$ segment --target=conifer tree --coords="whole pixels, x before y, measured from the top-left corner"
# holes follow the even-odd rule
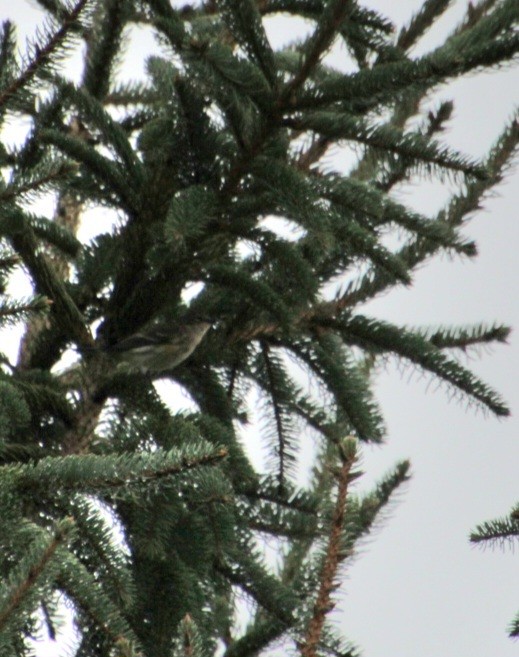
[[[167,0],[37,0],[49,19],[21,57],[14,24],[4,22],[0,36],[0,117],[6,126],[16,116],[31,122],[22,144],[2,146],[0,191],[1,291],[0,321],[25,327],[16,364],[3,357],[0,375],[0,656],[31,655],[30,639],[42,621],[53,637],[63,599],[73,608],[78,657],[250,656],[268,652],[280,641],[303,657],[358,654],[328,620],[343,568],[396,489],[408,478],[409,463],[400,463],[367,495],[354,494],[359,444],[384,438],[383,416],[371,391],[370,368],[389,353],[429,373],[465,399],[502,417],[509,412],[501,397],[451,355],[471,345],[505,341],[509,330],[499,325],[429,331],[394,325],[365,315],[361,305],[381,292],[412,282],[414,268],[441,251],[471,259],[477,248],[458,231],[502,177],[519,141],[517,118],[512,118],[483,162],[450,149],[439,137],[454,108],[447,101],[418,121],[422,101],[439,84],[474,71],[507,65],[519,52],[516,0],[484,0],[468,5],[466,16],[439,48],[417,58],[409,52],[448,7],[448,0],[429,0],[399,33],[388,19],[352,0],[209,0],[176,7]],[[188,316],[210,317],[212,326],[189,357],[167,369],[167,351],[154,352],[155,367],[124,368],[126,348],[150,349],[150,335],[163,326],[185,328]],[[397,202],[391,194],[396,185],[417,176],[450,176],[460,188],[437,216],[424,216]],[[158,54],[147,61],[147,83],[121,84],[116,77],[128,28],[143,25],[157,37]],[[305,19],[311,27],[309,37],[277,51],[269,43],[266,19],[280,13]],[[252,398],[261,400],[262,438],[270,453],[267,473],[259,470],[245,449]],[[295,468],[303,434],[319,439],[312,477],[306,488],[296,485]],[[322,161],[337,143],[359,148],[357,164],[347,172],[328,171]],[[7,280],[22,266],[35,291],[29,299],[6,295]],[[74,85],[66,75],[67,55],[80,43],[85,47],[81,81]],[[84,209],[97,210],[101,228],[93,239],[81,242],[78,231]],[[326,53],[338,42],[349,52],[353,70],[346,74],[327,64]],[[272,568],[260,547],[271,536],[282,546],[279,568]],[[57,205],[53,216],[35,213],[32,200],[53,194]],[[158,377],[173,383],[171,403],[156,391]],[[235,614],[244,599],[252,610],[245,629]],[[180,390],[192,399],[190,410],[177,408]],[[116,225],[102,223],[106,207],[118,214]],[[67,368],[62,356],[72,349],[78,359]]]

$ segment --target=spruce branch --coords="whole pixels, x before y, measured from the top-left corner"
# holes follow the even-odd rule
[[[311,167],[318,162],[320,158],[324,156],[328,148],[333,142],[330,138],[322,135],[313,135],[310,146],[305,150],[302,149],[296,160],[295,165],[298,170],[305,172],[310,171]]]
[[[513,541],[519,539],[519,521],[511,514],[509,517],[485,522],[477,526],[470,534],[470,542],[475,543],[505,546],[505,542],[513,546]]]
[[[0,397],[2,482],[0,497],[10,515],[23,512],[45,525],[66,514],[76,517],[76,533],[68,552],[60,549],[61,574],[56,578],[52,561],[35,590],[46,605],[59,590],[72,600],[82,655],[141,654],[204,657],[225,645],[226,657],[251,657],[277,640],[297,639],[310,655],[354,656],[355,650],[338,639],[326,619],[342,559],[354,552],[408,473],[408,464],[401,463],[367,495],[353,497],[336,464],[344,435],[379,441],[383,435],[382,418],[372,394],[369,369],[379,353],[400,356],[504,414],[502,400],[444,352],[507,339],[506,327],[483,326],[454,330],[403,330],[356,314],[355,305],[400,282],[409,283],[413,267],[441,249],[470,256],[476,247],[457,232],[509,165],[517,139],[517,124],[509,125],[487,162],[488,171],[433,141],[447,122],[453,105],[444,103],[411,132],[405,124],[434,85],[480,66],[505,65],[517,54],[513,0],[482,0],[439,49],[413,61],[405,55],[447,6],[446,0],[429,0],[393,43],[393,26],[386,18],[346,0],[215,0],[174,9],[170,0],[94,1],[90,33],[77,24],[70,29],[88,42],[80,89],[62,80],[46,62],[20,90],[21,102],[2,107],[22,108],[35,127],[19,151],[0,151],[0,164],[12,169],[11,182],[3,187],[1,230],[35,283],[36,292],[52,300],[47,329],[29,322],[18,368],[4,366]],[[188,395],[191,411],[175,412],[159,399],[155,378],[116,376],[103,349],[153,321],[181,320],[188,309],[215,317],[215,324],[193,357],[165,376],[164,389]],[[432,220],[391,199],[386,192],[421,166],[429,171],[459,170],[467,186]],[[119,84],[113,80],[126,28],[136,21],[155,32],[163,53],[148,60],[148,84]],[[251,385],[265,403],[270,423],[260,431],[278,453],[263,478],[247,454],[247,410]],[[263,16],[281,11],[315,24],[311,37],[274,53]],[[300,441],[299,426],[320,440],[313,482],[301,492],[292,480],[291,457]],[[330,146],[345,139],[366,149],[365,168],[331,175],[317,165]],[[109,206],[118,215],[117,224],[77,251],[77,229],[83,201],[91,207]],[[59,190],[58,208],[52,221],[14,205],[50,188]],[[7,87],[17,72],[12,33],[7,26],[0,38],[0,76]],[[49,372],[71,340],[78,343],[82,363],[60,380]],[[338,38],[359,71],[351,76],[333,68],[322,58]],[[235,639],[235,596],[241,593],[258,608],[250,626]],[[11,655],[29,633],[34,604],[27,615],[12,613],[23,621],[0,648]],[[284,548],[280,572],[273,572],[257,544],[265,536]],[[67,20],[66,0],[39,0],[58,21]],[[35,103],[36,81],[43,80],[51,99]],[[337,289],[337,278],[360,276],[346,291]],[[0,290],[8,281],[10,257],[0,273]],[[343,500],[342,532],[332,521]],[[309,377],[308,391],[297,384],[300,369]],[[95,344],[86,328],[100,323]],[[55,149],[66,154],[62,176]],[[11,562],[4,560],[6,574],[14,572]],[[63,45],[48,56],[56,62]]]
[[[314,512],[308,522],[315,535],[325,539],[329,539],[330,524],[335,506],[333,501],[334,489],[336,482],[333,474],[337,468],[337,458],[341,448],[341,444],[346,434],[345,427],[341,427],[340,433],[321,447],[319,458],[313,469],[310,491],[319,501]],[[300,587],[305,577],[310,555],[315,543],[309,536],[293,541],[283,561],[281,576],[283,582]],[[320,584],[319,571],[316,582]]]
[[[0,37],[0,75],[7,80],[13,68],[16,44],[15,33],[15,27],[11,21],[7,20],[2,23]]]
[[[262,366],[256,381],[261,385],[268,400],[274,416],[276,435],[275,459],[277,468],[278,491],[284,490],[288,473],[292,468],[294,460],[294,441],[291,435],[292,425],[290,412],[287,407],[292,395],[290,381],[281,362],[271,350],[267,342],[263,341],[260,343]]]
[[[344,295],[335,300],[328,302],[319,301],[308,308],[304,308],[293,315],[289,325],[293,329],[300,331],[304,334],[310,332],[313,326],[314,320],[320,320],[333,319],[350,305]],[[227,341],[231,344],[243,342],[248,342],[264,338],[280,337],[283,329],[283,324],[275,321],[255,321],[243,326],[235,328],[230,334]]]
[[[177,645],[173,648],[172,657],[205,657],[206,653],[204,649],[201,635],[195,622],[188,612],[182,620],[180,624]]]
[[[269,617],[265,619],[261,618],[256,621],[253,626],[249,627],[243,636],[233,641],[227,648],[222,657],[248,657],[251,655],[258,654],[270,644],[280,637],[287,629],[285,624],[277,618]]]
[[[75,88],[71,83],[61,82],[59,86],[60,92],[68,103],[76,106],[84,121],[100,132],[102,137],[102,142],[113,150],[132,180],[132,186],[138,190],[141,186],[143,181],[143,169],[134,149],[129,142],[127,134],[105,109],[102,104],[95,96],[91,95],[85,87]],[[74,117],[71,126],[70,134],[79,139],[86,145],[93,142],[92,136],[78,118]]]
[[[488,176],[483,180],[473,180],[468,183],[464,191],[452,197],[446,207],[440,211],[434,221],[441,225],[445,224],[452,227],[461,226],[471,213],[481,208],[482,200],[503,178],[504,173],[511,165],[516,153],[519,142],[519,121],[515,116],[505,128],[484,163]],[[371,273],[352,283],[343,295],[342,300],[344,307],[353,306],[375,296],[392,284],[390,279],[375,275]],[[419,237],[403,247],[398,254],[411,270],[416,268],[419,264],[442,248],[443,244]],[[472,255],[476,254],[473,249]]]
[[[470,533],[470,542],[485,547],[489,545],[493,547],[498,546],[502,548],[506,546],[514,549],[519,537],[519,504],[515,506],[508,515],[502,518],[494,519],[480,524]],[[519,634],[519,615],[517,615],[510,624],[509,629],[509,637],[516,638]]]
[[[142,105],[144,106],[156,104],[160,101],[160,97],[158,90],[146,83],[142,83],[137,81],[125,82],[116,81],[112,86],[106,95],[102,100],[104,106],[125,107],[129,105]]]
[[[55,642],[57,636],[55,620],[52,615],[48,604],[42,601],[41,609],[43,616],[46,630],[50,639]]]
[[[57,222],[24,211],[18,206],[14,204],[10,204],[4,206],[0,205],[3,217],[0,221],[0,232],[7,236],[14,236],[22,232],[25,228],[29,229],[33,232],[34,236],[40,238],[54,247],[55,251],[49,259],[52,263],[58,276],[62,272],[56,271],[56,267],[60,258],[71,257],[77,256],[81,248],[81,245],[74,235],[70,233],[68,229],[62,226]]]
[[[33,538],[34,544],[29,546],[29,552],[10,576],[10,581],[3,585],[0,591],[0,632],[9,631],[11,625],[18,625],[20,620],[15,618],[15,614],[25,607],[28,596],[34,598],[34,590],[45,576],[51,562],[54,562],[54,569],[57,569],[57,552],[60,547],[68,538],[74,526],[73,520],[69,518],[56,524],[54,531],[52,536],[42,536],[42,530],[38,529]]]
[[[342,214],[346,214],[347,221],[351,221],[350,216],[355,215],[355,222],[373,233],[377,229],[387,226],[395,225],[401,227],[414,238],[426,238],[441,247],[451,249],[470,256],[471,243],[459,237],[454,228],[446,222],[432,220],[409,209],[397,202],[374,186],[366,183],[333,175],[319,177],[314,183],[315,188],[327,199],[332,202],[334,208]],[[400,261],[401,268],[404,261]],[[388,267],[388,273],[392,270]]]
[[[65,251],[72,255],[77,255],[78,250],[77,245],[79,244],[75,237],[78,231],[82,206],[74,194],[66,193],[61,193],[58,198],[56,209],[51,225],[47,224],[47,228],[52,227],[51,233],[54,237],[53,241],[56,245],[56,234],[58,237],[57,245]],[[27,325],[19,347],[18,360],[19,367],[26,369],[30,367],[33,358],[37,352],[39,337],[52,326],[47,318],[33,318]],[[53,266],[57,277],[67,281],[70,274],[70,264],[58,250],[49,250],[47,254],[49,261]],[[78,121],[71,121],[70,128],[72,134],[84,139],[85,135],[78,134],[80,126]],[[42,236],[36,223],[33,229],[36,236]],[[51,102],[50,116],[57,110]],[[75,170],[77,165],[67,165]],[[71,242],[73,253],[71,253]]]
[[[20,260],[19,256],[13,253],[6,249],[0,249],[0,273],[3,275],[12,271],[16,266],[20,265]]]
[[[98,97],[101,91],[101,79],[107,84],[113,57],[115,53],[114,44],[117,40],[113,30],[108,37],[104,31],[102,39],[94,38],[92,34],[87,39],[86,64],[83,76],[83,90],[89,85],[96,87],[93,92],[94,96]],[[71,236],[75,236],[79,226],[82,204],[74,193],[60,193],[53,222],[56,226],[65,228]],[[30,367],[32,358],[36,355],[40,336],[51,327],[49,321],[35,319],[28,324],[20,345],[18,360],[20,367]],[[36,122],[35,135],[40,138],[41,130],[52,126],[52,118],[65,97],[64,90],[71,94],[72,86],[61,82],[61,94],[56,93],[48,108],[40,113]],[[48,257],[55,269],[56,274],[64,280],[68,280],[70,272],[69,263],[58,253],[49,252]],[[89,142],[89,135],[77,117],[73,117],[68,127],[70,136],[82,142]],[[124,3],[114,0],[106,12],[107,17],[111,11],[117,15]],[[62,21],[64,20],[63,7],[57,6],[49,10]],[[95,26],[99,28],[99,14],[104,11],[99,4]],[[98,418],[100,407],[94,403],[93,417]],[[88,423],[83,419],[82,423],[92,426],[94,422],[90,416]],[[98,57],[101,49],[102,56]],[[45,118],[50,119],[46,124]],[[114,38],[110,43],[110,36]],[[120,22],[118,26],[122,30]],[[75,169],[78,165],[72,165]],[[92,411],[88,414],[92,417]]]
[[[223,448],[216,448],[200,441],[198,445],[190,445],[186,450],[174,449],[167,451],[159,450],[151,454],[137,454],[106,457],[90,454],[86,455],[70,455],[63,457],[49,457],[41,459],[36,464],[20,466],[16,473],[18,491],[22,492],[39,490],[54,491],[80,491],[115,490],[134,485],[138,486],[147,482],[158,481],[193,470],[203,466],[213,466],[227,457],[227,450]]]
[[[10,379],[10,384],[23,398],[29,406],[32,411],[36,416],[49,414],[53,417],[62,422],[64,426],[70,426],[73,421],[74,413],[74,409],[72,403],[66,398],[64,390],[48,372],[43,374],[36,372],[17,372],[17,376]],[[35,443],[36,448],[36,453],[39,453],[42,446]]]
[[[97,504],[81,495],[71,495],[68,491],[64,497],[62,505],[70,516],[74,518],[76,530],[76,540],[72,542],[71,549],[87,556],[89,563],[94,564],[100,580],[115,593],[113,598],[118,601],[122,608],[128,608],[132,603],[136,590],[129,562],[127,555],[122,554],[114,538],[113,521],[104,516]]]
[[[420,84],[411,86],[397,103],[392,117],[388,123],[391,127],[403,128],[407,120],[418,113],[420,105],[437,81],[433,76],[431,79]],[[465,18],[439,48],[437,52],[444,50],[458,37],[470,29],[496,4],[496,0],[484,0],[475,6],[469,3]],[[412,21],[409,27],[413,42],[427,22],[437,17],[436,10],[440,11],[448,5],[444,0],[427,0]],[[384,176],[379,185],[385,191],[391,189],[394,185],[408,177],[408,170],[405,160],[398,160]],[[435,117],[433,116],[423,134],[430,136],[442,127],[437,125],[440,119],[443,121],[448,119],[453,107],[446,103],[440,109]],[[361,179],[374,176],[373,163],[368,151],[358,165],[352,176]],[[400,35],[406,42],[408,34],[404,29]],[[495,33],[486,37],[491,38],[496,37]]]
[[[290,344],[284,344],[285,348],[299,358],[302,363],[324,383],[336,402],[338,414],[356,434],[360,440],[368,442],[381,442],[384,432],[383,422],[380,411],[372,396],[366,381],[359,371],[350,351],[346,349],[340,339],[336,334],[326,331],[320,331],[315,327],[316,339],[312,344],[305,340]]]
[[[314,33],[304,46],[301,65],[299,70],[282,91],[279,102],[280,107],[292,103],[295,95],[310,75],[324,53],[329,48],[341,25],[345,21],[352,10],[354,3],[350,0],[332,0],[325,4]]]
[[[431,372],[452,385],[454,390],[458,390],[463,392],[486,407],[498,416],[508,416],[510,411],[503,399],[493,390],[465,368],[453,360],[448,358],[437,348],[417,334],[382,321],[370,319],[359,314],[344,319],[343,330],[339,329],[346,343],[365,347],[367,351],[393,353],[398,356],[402,357]],[[337,329],[341,323],[341,319],[337,324]]]
[[[13,323],[29,317],[34,313],[39,314],[48,312],[49,308],[52,304],[51,300],[44,296],[40,295],[26,301],[20,299],[13,301],[0,300],[0,324]]]
[[[412,18],[408,25],[402,28],[398,36],[396,43],[397,47],[404,51],[408,51],[443,13],[447,10],[453,0],[425,0],[417,13]]]
[[[416,60],[382,64],[368,71],[364,70],[329,82],[324,82],[314,90],[301,92],[291,108],[292,111],[315,110],[340,102],[356,106],[377,105],[394,98],[414,85],[426,84],[432,86],[478,68],[488,68],[513,59],[519,51],[519,35],[507,35],[481,44],[477,47],[473,45],[467,46],[461,56],[453,47],[441,49]]]
[[[257,0],[243,0],[238,3],[228,0],[218,0],[217,5],[222,8],[223,17],[235,38],[237,43],[247,50],[251,57],[259,66],[271,86],[275,86],[277,74],[274,55],[265,31],[258,5]]]
[[[310,130],[335,140],[340,139],[354,140],[382,153],[386,151],[408,159],[414,163],[437,165],[443,169],[451,169],[455,171],[460,171],[467,175],[486,179],[487,173],[483,167],[467,157],[443,147],[418,133],[412,132],[405,133],[387,125],[371,125],[366,122],[351,115],[328,111],[307,112],[299,118],[292,119],[288,118],[284,119],[283,124],[293,129],[300,131]]]
[[[467,7],[467,10],[463,20],[454,32],[454,35],[459,34],[479,23],[477,22],[482,19],[484,15],[491,11],[493,7],[497,4],[499,0],[480,0],[480,2],[474,3],[470,2]]]
[[[11,237],[11,243],[31,274],[38,292],[47,296],[53,303],[52,310],[55,311],[57,320],[61,325],[66,333],[78,344],[84,347],[93,347],[93,340],[85,324],[84,319],[61,280],[57,276],[52,265],[44,254],[40,253],[34,233],[29,227]]]
[[[93,18],[92,27],[88,36],[88,48],[82,82],[82,88],[88,92],[93,98],[103,99],[108,91],[111,73],[120,51],[122,33],[129,15],[130,3],[125,0],[105,0],[97,5]]]
[[[136,650],[139,656],[140,645],[136,634],[133,630],[121,609],[102,588],[97,579],[79,559],[70,552],[66,552],[63,556],[59,575],[56,581],[58,588],[65,592],[68,596],[87,618],[90,626],[100,630],[112,645],[119,648],[131,648]]]
[[[346,516],[346,508],[348,493],[348,487],[351,480],[352,469],[357,457],[356,450],[357,450],[356,441],[352,438],[346,438],[339,447],[341,464],[335,474],[337,481],[337,490],[335,506],[330,526],[330,531],[322,568],[318,593],[313,608],[313,612],[307,627],[305,636],[298,648],[302,657],[317,657],[317,648],[322,634],[326,616],[335,606],[331,597],[337,586],[338,569],[342,561],[349,555],[343,551],[342,540]]]
[[[168,0],[146,0],[146,2],[155,13],[157,17],[152,19],[158,30],[163,33],[168,40],[175,51],[179,51],[183,50],[186,31],[178,12],[173,8]]]
[[[495,342],[506,343],[511,332],[512,328],[501,325],[493,325],[488,327],[483,325],[474,327],[455,329],[439,329],[432,331],[421,332],[434,346],[440,349],[460,349],[464,351],[471,347]]]
[[[81,13],[87,4],[89,0],[78,0],[71,10],[61,17],[61,26],[55,31],[44,45],[35,47],[35,52],[34,57],[30,60],[22,73],[4,89],[0,91],[0,108],[4,105],[22,89],[26,87],[32,80],[43,68],[49,64],[52,56],[63,43],[76,24],[79,18]]]
[[[267,343],[263,342],[261,345],[262,354],[268,381],[268,388],[270,395],[275,421],[278,440],[277,458],[278,462],[278,484],[279,490],[283,490],[285,485],[287,462],[290,458],[290,454],[287,450],[287,441],[285,424],[283,418],[283,414],[279,399],[280,391],[278,390],[279,376],[276,375]]]
[[[297,607],[298,601],[295,592],[281,582],[264,567],[250,541],[244,540],[237,550],[231,553],[232,562],[219,560],[215,565],[215,569],[230,582],[252,598],[270,616],[281,621],[285,628],[293,626],[296,622],[294,611]]]
[[[55,146],[72,159],[82,163],[92,175],[98,178],[100,182],[110,185],[111,195],[115,196],[130,215],[139,207],[138,189],[129,189],[120,165],[99,153],[90,145],[86,144],[84,139],[71,135],[66,135],[56,129],[42,129],[39,133],[39,139],[43,143]]]
[[[426,137],[431,137],[437,133],[444,130],[444,123],[449,120],[454,108],[453,101],[446,101],[441,103],[437,110],[429,112],[425,124],[421,127],[420,132]],[[405,157],[399,159],[390,166],[388,171],[382,174],[380,181],[377,183],[377,187],[387,193],[399,183],[409,179],[410,173],[409,161]],[[402,103],[403,112],[396,111],[394,116],[392,122],[397,124],[405,120],[411,112],[410,107],[406,108],[407,103]],[[367,175],[372,165],[370,156],[368,152],[355,173],[356,177],[362,178],[362,172],[364,167],[368,168]]]
[[[67,179],[76,170],[75,166],[62,162],[51,162],[45,168],[46,170],[34,172],[28,175],[24,175],[25,171],[18,176],[14,176],[9,183],[0,193],[0,202],[4,203],[12,201],[16,199],[29,197],[31,192],[44,191],[62,181]]]

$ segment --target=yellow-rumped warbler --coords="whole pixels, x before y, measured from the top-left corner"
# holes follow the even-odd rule
[[[125,338],[105,350],[117,363],[117,369],[125,372],[158,373],[173,369],[189,357],[200,343],[212,324],[211,320],[205,319],[187,320],[181,324],[152,324],[144,327],[138,332]]]

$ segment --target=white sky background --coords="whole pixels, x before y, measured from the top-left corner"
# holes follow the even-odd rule
[[[402,373],[392,366],[377,377],[376,392],[388,425],[387,443],[381,447],[364,446],[362,464],[366,475],[358,484],[362,491],[400,459],[411,458],[413,478],[393,506],[389,517],[348,571],[340,596],[338,621],[349,639],[362,648],[365,657],[511,657],[517,655],[517,644],[507,639],[506,628],[519,608],[519,576],[516,556],[509,550],[482,550],[468,544],[468,532],[481,522],[503,515],[519,500],[518,472],[519,458],[518,422],[519,394],[516,378],[519,367],[519,340],[515,332],[508,347],[500,346],[469,363],[475,372],[501,392],[512,408],[513,417],[502,422],[448,399],[444,390],[426,389],[428,380]],[[519,300],[517,295],[519,228],[516,211],[519,204],[519,175],[513,171],[467,227],[466,234],[477,240],[480,256],[471,262],[438,258],[426,264],[416,275],[412,289],[398,289],[368,305],[367,313],[408,325],[468,324],[496,320],[519,328]],[[455,99],[455,113],[444,139],[450,145],[474,156],[482,156],[498,135],[519,96],[519,73],[518,69],[476,75],[440,88],[434,99]],[[446,187],[425,182],[400,190],[397,198],[432,217],[446,200]],[[42,16],[35,2],[0,0],[0,19],[10,18],[19,26],[19,36],[32,35]],[[421,4],[419,0],[365,2],[402,25]],[[466,1],[457,0],[416,53],[437,44],[464,13]],[[128,51],[129,66],[123,69],[124,78],[142,74],[144,56],[150,52],[151,40],[141,37]],[[269,33],[275,46],[294,38],[294,31],[283,18],[269,21]],[[342,51],[333,54],[335,65],[344,66]]]

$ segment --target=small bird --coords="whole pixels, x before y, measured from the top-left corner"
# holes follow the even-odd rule
[[[181,324],[159,324],[155,323],[146,326],[138,332],[108,347],[106,351],[117,363],[117,369],[124,372],[159,373],[171,370],[188,358],[198,346],[214,322],[204,318],[198,319],[186,320]]]

